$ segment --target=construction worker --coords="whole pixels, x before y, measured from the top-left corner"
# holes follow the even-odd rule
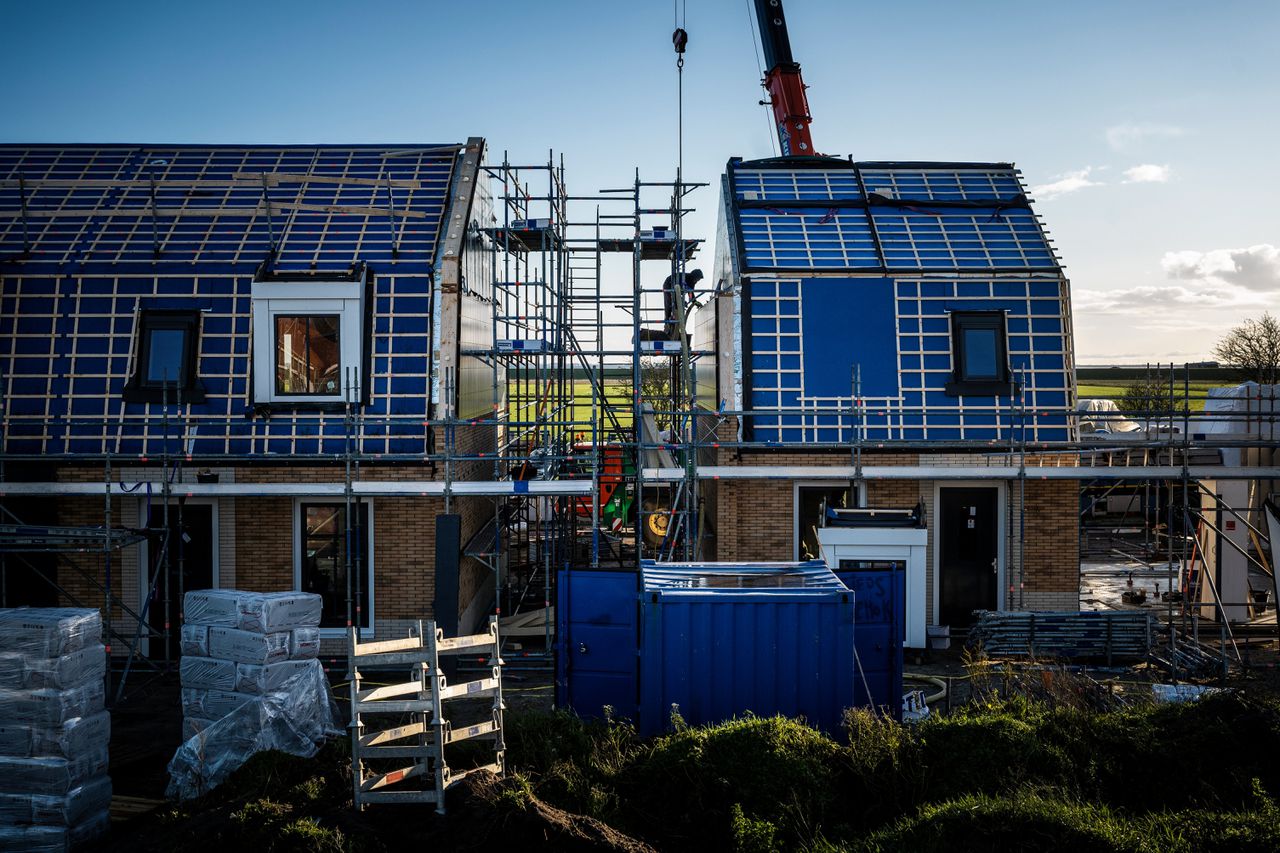
[[[694,290],[698,282],[705,278],[701,269],[695,269],[679,277],[683,280],[678,294],[673,282],[674,276],[668,276],[663,282],[664,314],[664,328],[669,340],[678,341],[683,330],[680,328],[682,319],[687,316],[689,309],[695,304]],[[677,299],[682,300],[683,311],[678,311]]]

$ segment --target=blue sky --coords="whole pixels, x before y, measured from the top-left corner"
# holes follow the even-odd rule
[[[1078,360],[1082,363],[1203,359],[1226,327],[1280,305],[1280,176],[1275,155],[1280,134],[1279,2],[936,2],[854,3],[835,0],[787,0],[794,53],[805,70],[819,151],[865,159],[1012,160],[1023,170],[1073,279]],[[673,8],[666,2],[307,2],[132,3],[0,2],[4,23],[0,67],[3,141],[242,142],[454,142],[479,134],[525,163],[564,153],[571,192],[629,183],[636,166],[649,180],[671,179],[676,154]],[[771,154],[772,130],[762,111],[748,0],[685,0],[690,43],[685,72],[685,178],[714,183],[698,196],[690,228],[714,236],[714,185],[728,157]]]

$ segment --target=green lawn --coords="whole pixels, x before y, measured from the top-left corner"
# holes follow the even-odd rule
[[[1118,406],[1130,382],[1117,382],[1106,384],[1078,383],[1078,396],[1082,399],[1102,398],[1116,401]],[[1205,399],[1212,388],[1225,387],[1221,383],[1211,382],[1192,382],[1188,384],[1191,412],[1203,412]],[[1174,390],[1180,408],[1183,395],[1183,384],[1176,380]]]

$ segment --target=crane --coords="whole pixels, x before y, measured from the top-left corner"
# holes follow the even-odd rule
[[[764,85],[769,94],[769,102],[773,110],[782,156],[815,156],[810,131],[811,117],[799,64],[793,59],[781,0],[754,0],[766,68]]]

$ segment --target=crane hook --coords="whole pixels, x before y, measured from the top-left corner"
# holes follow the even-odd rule
[[[672,38],[674,49],[677,54],[684,54],[688,43],[688,34],[684,28],[677,28],[673,33]]]

